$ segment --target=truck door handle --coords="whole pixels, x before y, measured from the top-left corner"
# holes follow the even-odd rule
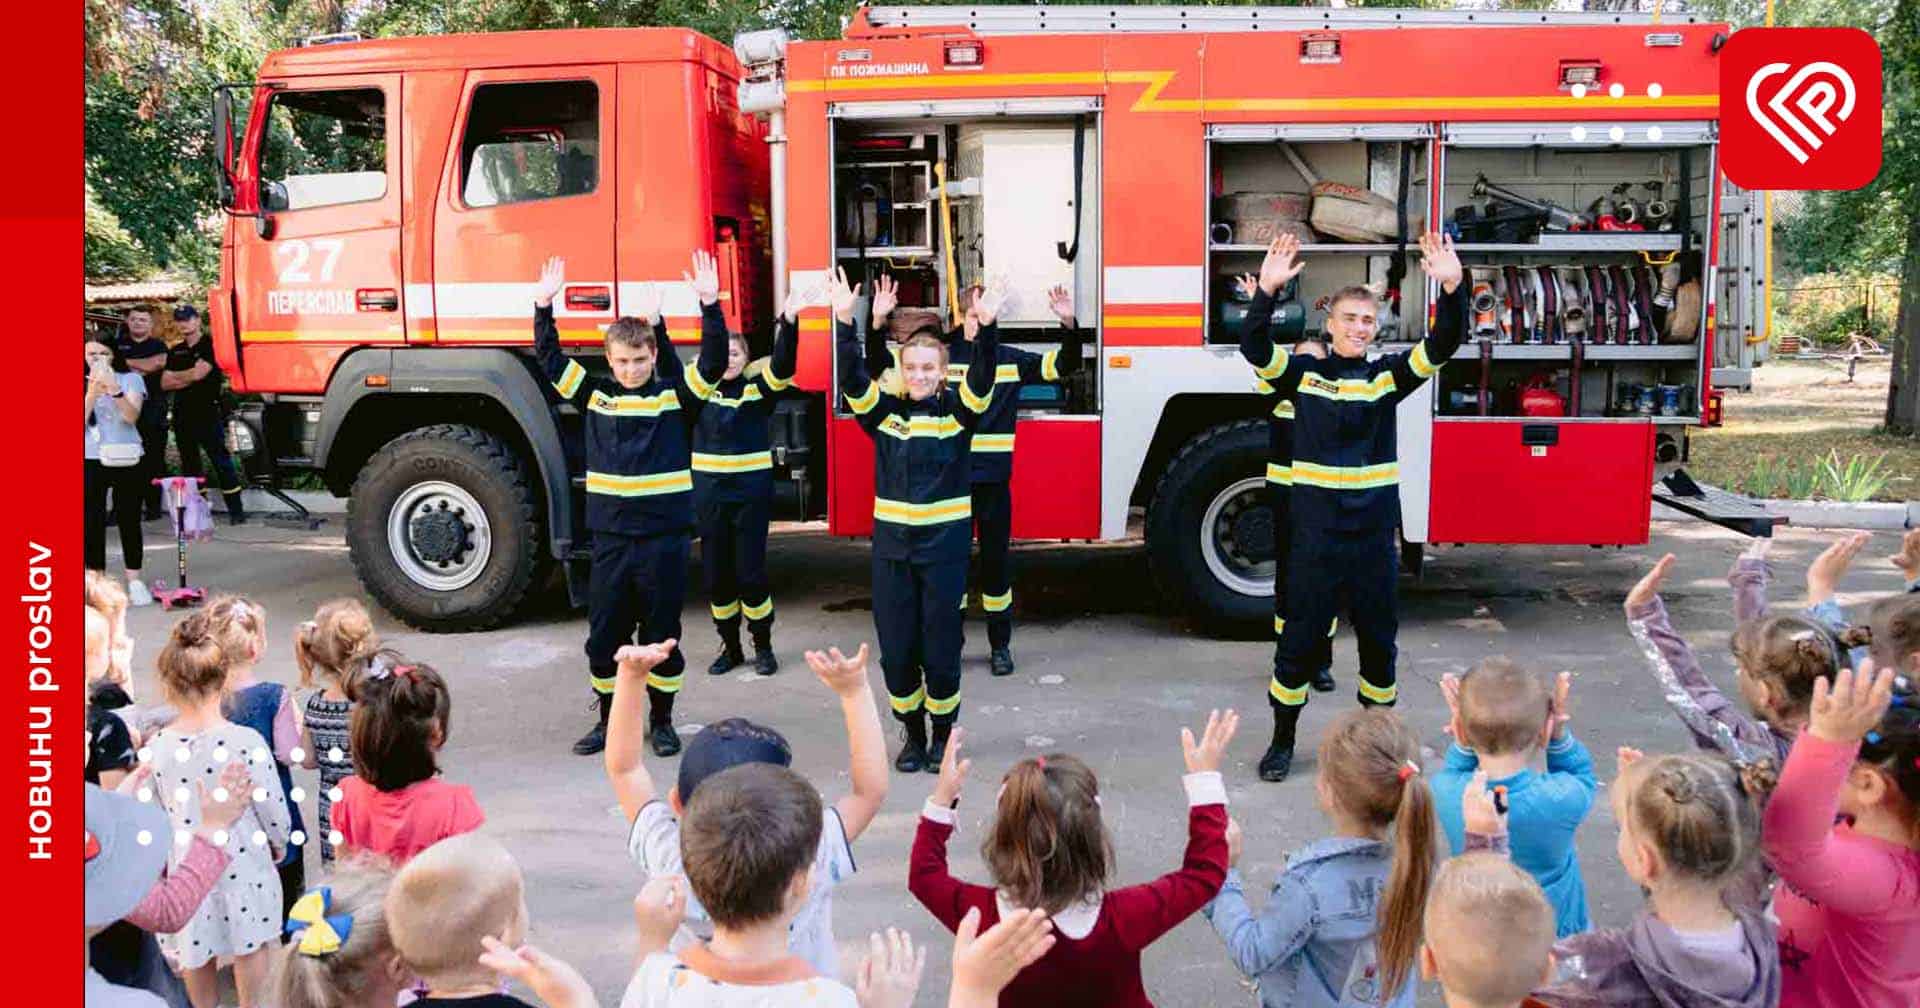
[[[357,311],[397,311],[399,304],[399,297],[396,289],[384,288],[382,289],[358,289],[355,293]]]
[[[575,310],[587,309],[604,311],[610,309],[612,300],[610,289],[604,286],[567,287],[564,298],[566,307]]]
[[[1523,446],[1549,447],[1557,445],[1559,430],[1558,425],[1548,424],[1527,424],[1522,426],[1521,434]]]

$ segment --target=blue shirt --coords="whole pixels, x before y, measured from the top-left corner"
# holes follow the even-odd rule
[[[1536,879],[1556,913],[1557,937],[1563,938],[1590,929],[1584,884],[1574,846],[1575,833],[1591,809],[1597,785],[1589,750],[1569,733],[1546,748],[1546,774],[1527,768],[1511,776],[1487,780],[1488,787],[1503,786],[1507,789],[1509,830],[1512,860]],[[1448,747],[1444,769],[1432,776],[1431,784],[1438,815],[1453,854],[1463,853],[1465,839],[1460,801],[1478,763],[1477,755],[1455,743]]]

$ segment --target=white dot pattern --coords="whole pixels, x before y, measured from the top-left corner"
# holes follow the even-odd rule
[[[296,786],[290,789],[289,794],[290,799],[296,803],[304,802],[306,795],[303,787]]]
[[[256,787],[252,793],[252,800],[256,802],[263,802],[267,800],[268,794],[265,788]]]
[[[257,846],[264,846],[267,842],[267,837],[264,831],[256,830],[252,835],[252,842]]]
[[[1618,99],[1624,97],[1625,89],[1623,84],[1616,82],[1610,86],[1608,94],[1613,98]]]
[[[141,829],[136,835],[136,842],[142,846],[150,846],[154,838],[149,830]]]
[[[188,762],[191,758],[191,751],[188,747],[183,745],[177,748],[175,752],[176,761],[182,763]]]
[[[256,747],[249,753],[250,761],[258,763],[263,763],[267,761],[269,757],[268,751],[263,747]]]
[[[231,795],[229,791],[224,787],[216,787],[211,794],[215,802],[224,802],[228,800]]]
[[[151,787],[143,786],[138,789],[137,794],[138,800],[144,803],[153,801],[153,791]]]
[[[289,754],[290,761],[294,763],[299,763],[305,761],[305,752],[303,748],[297,746],[292,748]]]
[[[189,844],[191,840],[191,835],[190,831],[183,829],[175,830],[175,843],[179,846],[185,846]]]
[[[174,792],[175,803],[184,804],[189,801],[191,794],[189,790],[184,785],[176,788]]]
[[[1583,126],[1574,126],[1570,131],[1572,139],[1576,141],[1584,141],[1587,136],[1587,129]]]
[[[1656,99],[1660,98],[1664,92],[1661,83],[1650,83],[1647,87],[1647,93],[1648,97]]]
[[[1571,86],[1570,91],[1572,96],[1576,99],[1581,99],[1585,97],[1588,91],[1587,85],[1580,83],[1576,83]]]
[[[290,842],[295,846],[302,846],[306,841],[306,837],[304,832],[299,830],[294,830],[290,836]]]
[[[342,788],[335,786],[327,792],[329,800],[333,802],[339,802],[343,800],[344,792]]]
[[[1658,125],[1648,127],[1647,133],[1649,140],[1656,141],[1662,140],[1663,134],[1663,130]]]
[[[226,762],[229,757],[229,753],[225,746],[217,746],[212,753],[214,761],[222,763]]]
[[[345,761],[345,755],[342,749],[338,745],[330,748],[327,755],[330,762],[341,763]]]
[[[229,839],[229,833],[225,830],[218,830],[212,835],[212,840],[215,846],[221,847],[225,847]]]
[[[143,763],[147,763],[151,761],[153,755],[150,747],[143,746],[137,750],[136,757],[139,762]]]
[[[1625,131],[1622,127],[1616,126],[1609,129],[1609,138],[1616,142],[1622,141],[1625,136]]]
[[[344,841],[342,833],[338,830],[334,830],[329,833],[328,838],[329,843],[337,847],[342,845]]]

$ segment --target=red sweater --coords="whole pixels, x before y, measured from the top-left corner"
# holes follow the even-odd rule
[[[1203,907],[1221,889],[1227,869],[1226,810],[1223,799],[1190,806],[1188,843],[1181,868],[1149,883],[1105,892],[1094,924],[1086,936],[1076,939],[1056,933],[1056,942],[1043,957],[1018,974],[999,997],[1001,1007],[1032,1006],[1039,1008],[1151,1008],[1141,977],[1140,955],[1148,945]],[[947,845],[954,827],[922,815],[911,853],[909,888],[916,898],[951,932],[970,908],[980,910],[982,932],[999,920],[994,888],[957,881],[948,871]]]

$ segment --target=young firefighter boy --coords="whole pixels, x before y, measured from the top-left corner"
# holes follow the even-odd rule
[[[959,707],[961,611],[970,542],[969,448],[973,433],[991,403],[998,338],[995,321],[1003,295],[991,289],[975,301],[981,324],[975,358],[957,392],[947,384],[947,348],[931,336],[914,337],[900,351],[904,398],[883,391],[873,371],[885,369],[884,354],[865,361],[852,313],[859,293],[838,269],[828,288],[836,322],[836,361],[841,392],[876,448],[873,546],[874,612],[884,674],[894,714],[904,727],[904,744],[893,765],[903,773],[937,769]]]
[[[1284,236],[1269,246],[1243,329],[1240,351],[1279,398],[1294,403],[1290,545],[1285,579],[1285,619],[1275,650],[1270,699],[1276,720],[1272,740],[1258,767],[1262,780],[1281,781],[1290,773],[1295,729],[1327,628],[1341,607],[1347,608],[1357,638],[1360,663],[1359,701],[1364,705],[1392,705],[1395,700],[1399,499],[1395,412],[1399,403],[1439,370],[1461,344],[1466,293],[1462,288],[1462,267],[1449,239],[1430,231],[1420,238],[1423,271],[1441,286],[1434,329],[1409,351],[1367,359],[1377,325],[1377,297],[1365,287],[1349,287],[1333,295],[1326,324],[1331,351],[1325,358],[1293,353],[1273,342],[1269,332],[1274,294],[1300,271],[1297,238]]]
[[[970,456],[971,508],[979,545],[979,570],[982,606],[987,615],[991,674],[1008,676],[1016,669],[1009,650],[1012,630],[1012,595],[1009,551],[1012,507],[1010,491],[1019,391],[1023,385],[1059,381],[1078,372],[1081,365],[1081,335],[1076,325],[1072,293],[1062,285],[1049,290],[1049,304],[1061,325],[1061,347],[1038,354],[1002,344],[995,357],[995,395],[974,434]],[[974,356],[979,323],[970,305],[980,288],[968,290],[968,306],[964,326],[941,334],[937,316],[902,313],[892,331],[902,346],[914,336],[925,334],[942,340],[948,351],[947,381],[952,385],[961,385]],[[875,282],[870,333],[885,332],[898,301],[894,281],[884,276]]]
[[[687,382],[700,403],[692,443],[694,502],[711,614],[722,643],[722,651],[709,667],[709,674],[722,675],[745,663],[740,637],[740,619],[744,614],[753,643],[755,672],[771,676],[779,669],[770,641],[774,607],[765,566],[773,482],[768,424],[776,397],[790,387],[794,375],[798,340],[797,314],[819,293],[793,290],[777,322],[771,359],[751,364],[745,335],[728,332],[718,304],[703,309],[703,349],[717,337],[726,345],[725,369],[716,381],[710,381],[697,365]]]
[[[648,285],[637,316],[623,316],[606,329],[605,350],[612,378],[595,377],[561,351],[552,303],[564,285],[564,261],[557,256],[547,261],[535,290],[535,351],[546,378],[584,415],[586,471],[586,524],[592,536],[587,659],[598,714],[596,724],[572,747],[575,753],[588,756],[602,751],[616,674],[615,654],[622,644],[678,639],[689,551],[692,482],[687,407],[696,400],[660,315],[658,294]],[[649,676],[650,743],[657,756],[676,755],[682,747],[671,721],[674,698],[681,686],[685,658],[678,649]],[[717,312],[718,282],[713,256],[696,250],[692,275],[685,277],[707,312]],[[725,342],[703,341],[700,370],[717,378],[723,367]]]

